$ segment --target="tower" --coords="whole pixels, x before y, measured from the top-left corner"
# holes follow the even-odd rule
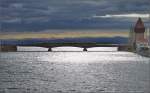
[[[136,43],[140,42],[145,39],[144,36],[145,28],[144,23],[143,23],[141,18],[139,18],[136,24],[134,29],[135,35],[135,41]]]
[[[145,32],[145,28],[144,23],[143,23],[141,18],[139,18],[134,28],[134,43],[137,49],[138,48],[143,47],[147,45],[148,43],[147,39],[146,39],[144,34]]]

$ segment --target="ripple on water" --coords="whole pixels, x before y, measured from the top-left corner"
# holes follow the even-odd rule
[[[46,52],[37,52],[39,53],[33,52],[26,53],[21,52],[17,53],[14,52],[10,53],[0,53],[1,58],[0,61],[0,92],[17,93],[29,92],[30,93],[36,93],[40,92],[45,93],[90,93],[113,92],[119,91],[124,92],[134,91],[132,92],[140,91],[145,93],[149,93],[149,80],[150,82],[149,68],[150,58],[142,57],[133,53],[127,52],[51,52],[53,53]]]

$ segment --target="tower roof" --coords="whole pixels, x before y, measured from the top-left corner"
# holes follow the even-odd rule
[[[139,18],[135,26],[135,32],[138,32],[136,33],[140,32],[139,33],[144,32],[145,32],[145,27],[143,22],[141,18]]]

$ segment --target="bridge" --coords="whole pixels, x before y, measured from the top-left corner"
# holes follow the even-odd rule
[[[59,47],[66,47],[67,46],[72,47],[76,47],[83,48],[83,51],[87,51],[87,48],[98,47],[118,47],[118,51],[126,51],[130,50],[128,49],[131,48],[129,45],[125,44],[108,44],[94,43],[40,43],[38,44],[27,45],[23,45],[21,46],[32,47],[41,47],[48,48],[50,49],[47,51],[52,51],[52,48]],[[7,52],[11,51],[9,52],[13,51],[17,51],[17,45],[2,45],[4,46],[0,46],[0,51],[5,52],[5,51]]]
[[[37,47],[35,46],[49,48],[48,52],[49,51],[52,51],[52,48],[59,47],[63,47],[67,46],[72,47],[76,47],[83,48],[83,51],[87,51],[87,48],[98,47],[118,47],[118,51],[126,51],[128,47],[129,48],[130,47],[126,44],[108,44],[94,43],[45,43],[47,44],[42,44],[30,45],[35,47]]]
[[[83,51],[87,51],[87,48],[98,47],[118,47],[118,51],[128,51],[131,47],[126,44],[108,44],[94,43],[43,43],[39,44],[28,45],[24,45],[22,46],[31,47],[40,47],[49,48],[48,52],[49,51],[52,51],[52,48],[59,47],[66,47],[67,46],[72,47],[76,47],[83,48]],[[0,51],[5,52],[5,51],[7,52],[11,51],[9,52],[13,51],[17,51],[17,46],[11,45],[4,45],[6,46],[1,46],[0,49]]]

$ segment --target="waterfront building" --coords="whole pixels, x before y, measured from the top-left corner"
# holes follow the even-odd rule
[[[150,28],[148,28],[148,38],[149,48],[150,46]]]
[[[144,30],[146,30],[143,22],[141,18],[139,18],[134,28],[130,34],[131,36],[130,35],[131,39],[131,43],[129,43],[133,46],[135,46],[133,47],[137,49],[135,50],[138,50],[144,47],[148,47],[148,40],[146,35],[145,34],[146,31]]]

